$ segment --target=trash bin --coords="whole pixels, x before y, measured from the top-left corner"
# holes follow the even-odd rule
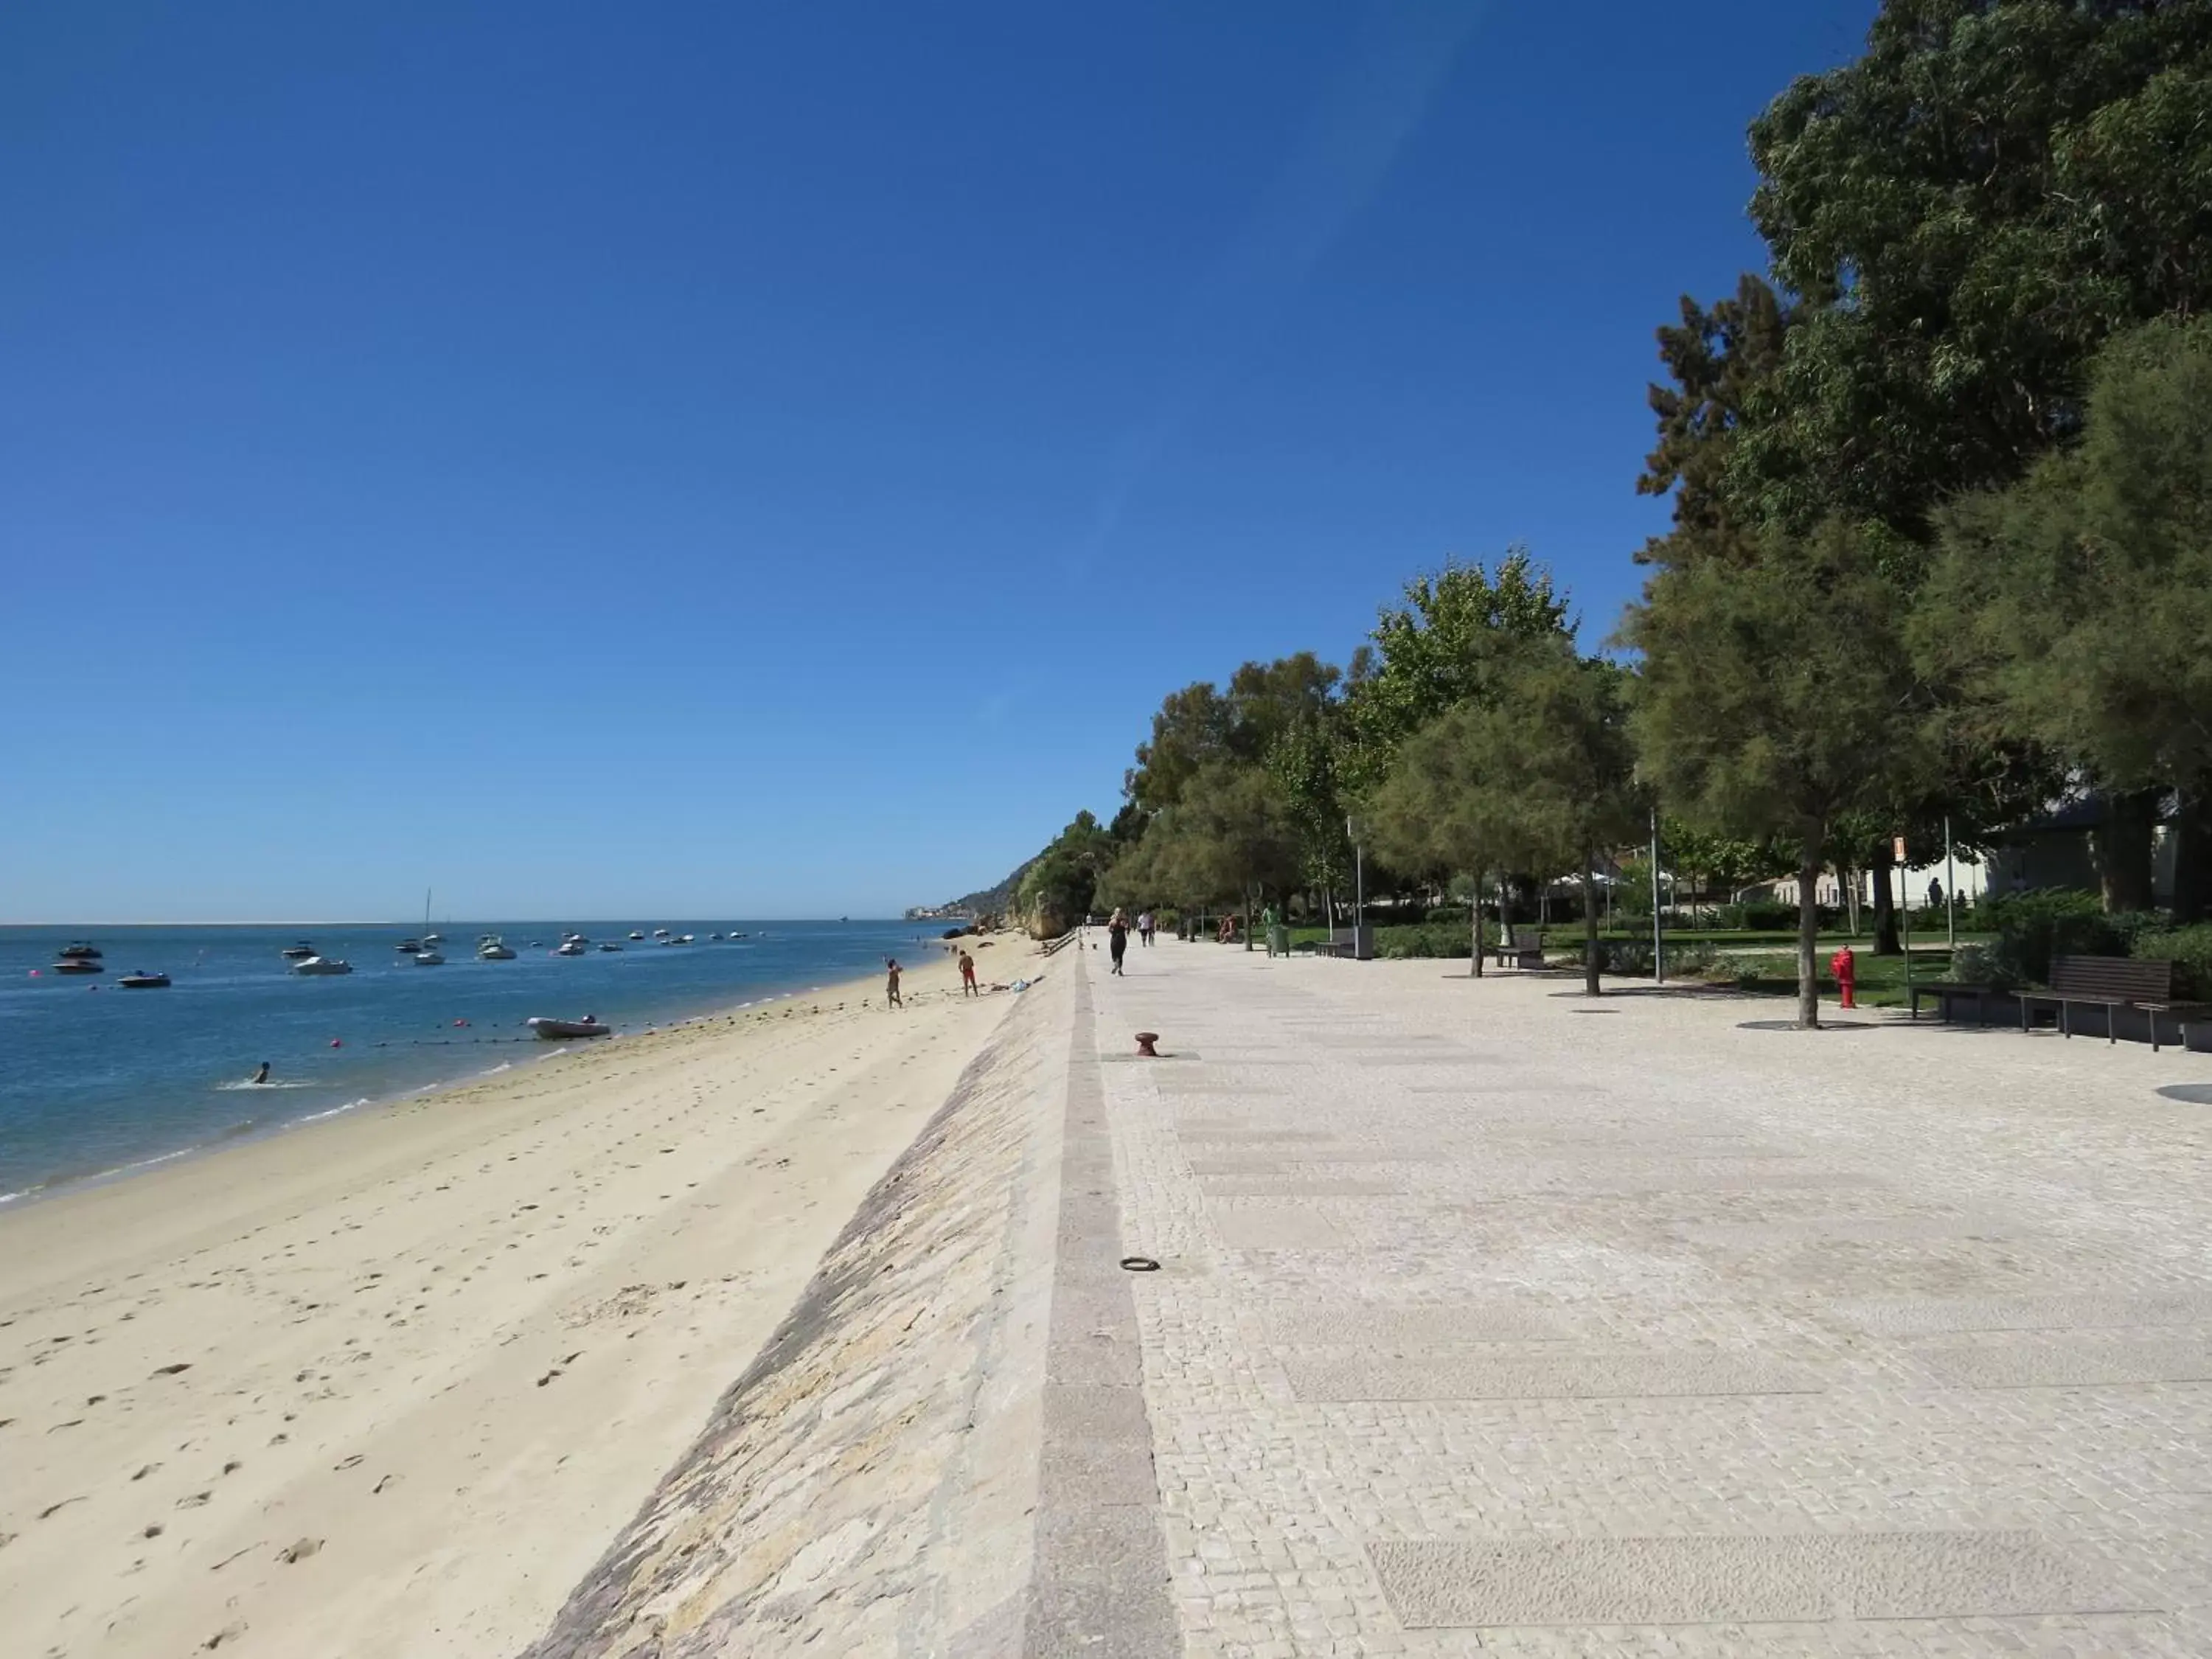
[[[1268,955],[1286,957],[1291,954],[1290,931],[1286,925],[1277,923],[1269,926],[1267,932],[1267,946]]]

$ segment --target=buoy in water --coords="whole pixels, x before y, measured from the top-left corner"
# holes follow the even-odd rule
[[[330,1041],[329,1046],[333,1048],[337,1048],[343,1046],[341,1039],[334,1037]]]

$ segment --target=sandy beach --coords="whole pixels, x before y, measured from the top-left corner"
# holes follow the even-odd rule
[[[1018,997],[960,998],[950,963],[934,943],[908,969],[905,1012],[886,1012],[879,979],[556,1055],[469,1086],[352,1115],[0,1216],[0,1590],[13,1652],[30,1655],[421,1656],[507,1653],[530,1642],[704,1421],[715,1399],[774,1328],[860,1200],[927,1121]],[[1009,934],[978,953],[985,980],[1013,978],[1029,961],[1027,944]]]

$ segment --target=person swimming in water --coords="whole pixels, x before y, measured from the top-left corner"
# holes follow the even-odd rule
[[[271,1067],[270,1062],[263,1060],[250,1081],[253,1085],[265,1085],[270,1081]]]

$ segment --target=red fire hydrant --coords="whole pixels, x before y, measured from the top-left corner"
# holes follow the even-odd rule
[[[1840,1006],[1843,1010],[1855,1009],[1855,983],[1856,959],[1852,948],[1847,945],[1836,951],[1829,964],[1840,994]]]

